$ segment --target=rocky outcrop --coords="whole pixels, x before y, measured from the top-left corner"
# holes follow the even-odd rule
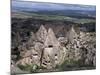
[[[52,29],[50,28],[49,28],[47,33],[45,28],[44,27],[44,26],[41,26],[39,30],[36,34],[38,38],[35,40],[34,40],[35,38],[33,32],[31,36],[31,37],[28,42],[28,43],[31,42],[29,43],[33,46],[32,47],[30,46],[29,50],[22,49],[24,50],[22,51],[20,56],[23,58],[21,59],[16,63],[19,64],[24,65],[28,64],[32,65],[30,64],[37,64],[39,67],[40,65],[48,69],[52,69],[53,68],[57,66],[55,65],[61,64],[63,62],[66,55],[66,48],[62,46],[56,37]],[[65,40],[64,38],[63,40]],[[34,42],[36,43],[33,43]],[[32,45],[33,44],[35,45]]]
[[[30,32],[30,37],[27,42],[19,44],[18,47],[16,47],[15,51],[17,51],[17,53],[15,52],[13,52],[12,58],[13,58],[12,60],[16,58],[18,58],[18,56],[18,55],[16,56],[15,54],[19,54],[19,58],[19,59],[16,60],[16,65],[24,65],[24,66],[28,64],[31,65],[35,64],[36,65],[40,67],[42,67],[48,69],[52,69],[56,67],[58,65],[64,64],[62,63],[65,61],[69,62],[76,61],[74,62],[79,62],[78,64],[79,64],[78,66],[80,66],[80,64],[81,62],[81,65],[89,65],[96,66],[96,50],[95,45],[96,47],[95,38],[96,40],[95,35],[95,33],[91,32],[93,33],[83,32],[77,33],[73,26],[72,27],[67,33],[66,31],[67,35],[66,33],[67,36],[59,37],[57,38],[52,28],[48,28],[48,32],[47,30],[42,24],[39,29],[36,33],[32,32]],[[19,41],[18,41],[19,43],[21,42]]]
[[[95,33],[90,33],[80,32],[80,33],[77,37],[73,39],[73,43],[68,43],[70,44],[66,45],[66,47],[68,50],[66,56],[67,60],[81,61],[80,62],[82,63],[80,64],[89,65],[93,65],[91,66],[95,65],[95,60],[96,62],[95,57],[95,52],[96,54],[95,50],[96,52],[95,45],[96,45],[95,40]]]
[[[15,63],[14,61],[11,61],[11,74],[15,74],[26,73],[30,73],[28,71],[24,71],[19,68]]]
[[[44,54],[42,60],[42,66],[47,68],[48,69],[54,68],[54,67],[62,62],[59,61],[62,61],[63,57],[64,59],[63,55],[64,57],[63,50],[64,49],[60,50],[62,47],[60,44],[53,31],[50,27],[48,31],[47,37],[44,43],[45,48],[44,49]]]
[[[22,65],[25,65],[30,64],[28,65],[37,64],[39,67],[40,65],[40,58],[41,58],[38,52],[33,49],[30,50],[24,53],[26,54],[23,54],[23,57],[15,64],[20,65],[18,64]]]
[[[44,27],[42,24],[36,34],[37,40],[40,42],[44,43],[46,39],[47,35],[47,31],[45,27]]]
[[[79,35],[81,36],[81,41],[82,45],[85,49],[86,50],[85,57],[86,55],[85,62],[86,64],[90,65],[94,65],[95,66],[96,59],[95,61],[96,55],[96,40],[95,33],[84,33],[84,37],[83,35]]]
[[[70,27],[72,28],[68,31],[66,38],[68,38],[69,42],[73,44],[74,43],[74,39],[76,39],[78,35],[75,30],[74,27]]]
[[[68,41],[68,39],[64,37],[59,37],[58,40],[60,44],[60,45],[65,47],[67,45]]]
[[[60,45],[52,29],[50,27],[47,34],[47,37],[44,43],[45,47],[55,47],[58,46],[56,47],[60,46]]]

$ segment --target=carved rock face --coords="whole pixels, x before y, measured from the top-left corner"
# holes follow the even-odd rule
[[[50,28],[49,28],[47,37],[44,43],[45,47],[48,47],[52,45],[52,46],[56,46],[56,47],[60,46],[60,44],[55,35],[52,29]]]
[[[77,34],[73,28],[69,31],[69,36],[67,37],[60,37],[57,39],[55,35],[55,34],[51,28],[48,29],[48,33],[46,30],[44,27],[45,26],[41,26],[39,31],[36,33],[36,37],[38,38],[34,39],[34,37],[30,40],[28,44],[32,44],[32,46],[28,45],[29,47],[29,49],[26,48],[26,44],[21,47],[19,47],[20,52],[20,56],[23,58],[21,59],[17,62],[17,64],[24,65],[28,64],[31,65],[35,64],[39,66],[41,66],[47,69],[52,69],[56,67],[58,65],[60,65],[66,60],[70,61],[68,62],[75,61],[80,61],[84,64],[89,64],[87,65],[93,64],[95,66],[96,64],[95,49],[94,45],[95,47],[95,40],[94,36],[90,36],[93,34],[90,35],[90,33],[86,34],[87,33],[80,32],[80,35]]]
[[[38,52],[33,49],[32,49],[28,51],[23,55],[23,58],[18,61],[17,64],[23,65],[30,64],[28,65],[34,64],[38,64],[36,65],[40,66],[40,58],[41,58]]]
[[[46,48],[44,49],[44,54],[42,59],[42,66],[48,69],[50,69],[56,66],[56,63],[55,63],[55,57],[57,56],[57,53],[56,54],[53,48]],[[56,55],[56,56],[55,55]]]
[[[63,56],[63,49],[61,50],[59,41],[57,39],[52,29],[50,28],[49,28],[47,36],[44,43],[44,47],[43,51],[44,49],[43,53],[41,66],[42,65],[44,67],[48,69],[54,68],[56,65],[60,63],[61,60],[62,62]]]
[[[48,48],[50,47],[44,49],[44,54],[42,60],[42,66],[48,69],[52,69],[53,68],[57,66],[55,65],[60,65],[64,60],[64,58],[66,54],[63,53],[67,53],[63,51],[65,51],[64,48],[56,47],[52,47]],[[62,49],[62,50],[61,51],[61,49]]]
[[[41,55],[42,50],[44,49],[44,45],[42,43],[38,42],[36,42],[34,46],[34,49]]]

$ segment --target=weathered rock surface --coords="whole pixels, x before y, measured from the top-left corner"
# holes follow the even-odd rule
[[[67,50],[68,48],[67,55],[67,60],[71,60],[80,61],[83,63],[85,64],[83,65],[95,65],[95,60],[96,62],[95,57],[95,52],[96,54],[95,50],[96,52],[95,45],[96,45],[95,40],[95,34],[93,33],[88,33],[80,32],[80,35],[73,39],[73,43],[71,43],[67,45],[66,46]]]
[[[37,38],[38,41],[44,43],[46,39],[47,35],[47,31],[45,27],[42,25],[41,25],[39,30],[38,30],[36,34]]]
[[[60,46],[60,44],[55,35],[52,29],[50,27],[47,34],[47,37],[44,43],[45,47],[49,47],[50,46],[55,47],[58,46],[56,47]]]
[[[21,59],[15,64],[19,65],[18,64],[23,65],[30,64],[28,65],[37,64],[39,66],[40,66],[40,62],[41,54],[39,54],[39,52],[35,50],[33,49],[35,48],[31,48],[31,50],[26,51],[23,55],[22,59]]]
[[[42,60],[42,66],[48,69],[54,68],[54,67],[62,62],[59,62],[64,60],[62,60],[64,55],[63,53],[63,49],[61,50],[60,50],[62,47],[56,37],[52,29],[50,27],[48,31],[47,37],[44,43],[45,49],[44,47],[44,52]]]
[[[80,62],[79,65],[79,67],[81,62],[81,65],[89,65],[96,66],[96,42],[95,33],[91,32],[81,32],[77,34],[77,33],[74,28],[75,27],[69,28],[71,29],[67,32],[67,36],[59,37],[57,38],[52,28],[48,28],[48,32],[47,30],[42,24],[39,29],[36,33],[36,34],[33,32],[31,32],[29,38],[26,42],[22,43],[19,42],[21,42],[20,35],[19,35],[16,37],[20,40],[18,40],[18,43],[16,43],[16,47],[12,48],[13,49],[12,54],[12,60],[16,61],[15,62],[16,65],[24,65],[28,64],[31,65],[35,64],[41,67],[41,66],[47,69],[52,69],[56,67],[57,65],[61,65],[66,59],[68,62],[75,61]],[[14,60],[15,58],[17,60]]]
[[[73,27],[72,27],[67,34],[66,38],[68,38],[69,42],[73,44],[74,42],[74,40],[78,35]]]
[[[68,39],[64,37],[59,37],[58,40],[60,44],[60,45],[65,46],[67,45],[68,41]]]

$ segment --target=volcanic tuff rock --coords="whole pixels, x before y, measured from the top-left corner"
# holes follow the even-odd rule
[[[41,25],[39,30],[37,31],[36,36],[38,41],[44,43],[47,36],[47,32],[46,28],[42,25]]]
[[[95,45],[96,45],[95,41],[96,37],[95,39],[95,33],[91,32],[90,33],[86,32],[81,32],[81,30],[79,34],[77,34],[77,33],[73,26],[72,27],[67,33],[66,31],[67,35],[66,37],[62,36],[64,37],[59,37],[57,38],[52,28],[48,28],[48,32],[47,30],[42,24],[39,29],[36,33],[32,32],[30,32],[31,36],[30,34],[28,41],[25,42],[20,44],[21,40],[18,41],[18,45],[17,45],[15,50],[12,54],[15,55],[15,54],[17,55],[15,51],[17,51],[19,52],[19,56],[20,58],[16,61],[16,65],[22,65],[31,64],[29,65],[35,64],[39,66],[45,67],[46,69],[50,69],[54,68],[58,65],[61,65],[65,60],[70,61],[81,61],[81,63],[86,65],[90,65],[90,64],[95,66],[96,64],[96,53],[95,55],[96,50]],[[18,35],[17,37],[19,40],[20,36],[20,35]],[[16,57],[11,56],[13,57],[13,59],[18,57]]]
[[[95,60],[96,62],[95,57],[96,53],[95,55],[96,51],[95,53],[96,50],[95,45],[96,45],[95,40],[95,33],[90,33],[80,32],[80,33],[77,37],[73,39],[73,43],[68,43],[70,44],[66,45],[67,50],[68,49],[66,58],[68,59],[66,60],[70,60],[81,61],[81,65],[83,63],[86,65],[94,65],[95,67]]]
[[[73,43],[75,38],[78,36],[74,28],[72,27],[69,31],[67,35],[67,37],[69,41],[69,42]]]
[[[45,66],[44,67],[48,69],[50,69],[56,66],[56,65],[62,63],[59,61],[64,61],[65,51],[64,47],[61,46],[52,29],[50,27],[48,30],[48,32],[47,32],[45,27],[42,25],[36,34],[36,37],[35,36],[35,34],[31,32],[31,36],[29,40],[26,44],[22,44],[26,46],[21,46],[20,51],[21,51],[20,53],[21,59],[17,62],[17,66],[19,64],[23,65],[30,64],[30,65],[33,64],[37,64],[39,66],[41,65],[42,67],[45,63]],[[25,48],[28,44],[29,47],[28,50]],[[37,39],[34,39],[36,38],[37,36]]]
[[[31,50],[29,50],[23,54],[23,58],[19,60],[16,64],[18,65],[18,64],[22,65],[26,65],[27,64],[32,65],[33,63],[39,65],[40,67],[40,60],[41,56],[39,54],[36,50],[35,51],[33,47]]]
[[[58,40],[61,46],[64,46],[68,43],[68,39],[64,37],[59,37]]]
[[[84,36],[83,35],[79,35],[81,36],[81,41],[82,45],[85,49],[86,50],[85,57],[86,55],[85,63],[88,64],[93,64],[95,66],[96,59],[95,61],[96,55],[96,40],[95,33],[84,33],[83,32]]]
[[[61,59],[65,58],[62,56],[66,56],[63,54],[63,49],[59,42],[56,37],[52,29],[50,27],[47,34],[47,37],[44,43],[45,48],[44,49],[44,53],[42,61],[42,66],[47,67],[45,68],[50,69],[54,67],[58,64],[62,64],[61,63],[60,61],[64,61]],[[62,50],[60,49],[62,48]]]
[[[49,47],[49,46],[53,47],[54,45],[54,47],[58,46],[56,47],[60,46],[60,45],[52,29],[50,27],[47,34],[47,37],[44,43],[45,47]]]

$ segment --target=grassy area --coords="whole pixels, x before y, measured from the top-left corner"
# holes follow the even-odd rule
[[[95,22],[95,19],[83,19],[85,18],[81,19],[75,18],[66,16],[52,15],[45,15],[33,13],[20,12],[18,13],[14,13],[13,12],[12,17],[22,18],[26,19],[24,18],[32,18],[37,19],[50,20],[62,20],[60,21],[64,20],[62,21],[68,21],[76,23],[83,23],[81,24],[86,23]]]
[[[39,68],[39,66],[35,64],[29,65],[30,64],[22,65],[19,64],[18,66],[21,70],[26,71],[28,71],[32,73],[32,72],[36,72]]]
[[[65,60],[62,64],[57,66],[56,68],[57,68],[61,71],[66,71],[79,70],[84,70],[91,69],[95,69],[95,66],[91,65],[87,65],[83,63],[81,62],[83,61],[79,61],[69,60],[71,61]]]
[[[71,60],[70,61],[66,60],[60,65],[57,65],[55,68],[51,69],[47,69],[43,67],[37,66],[36,64],[32,64],[32,65],[27,64],[23,66],[24,65],[18,65],[18,66],[21,70],[30,72],[31,73],[35,73],[48,72],[53,72],[57,71],[55,72],[60,71],[69,71],[78,70],[82,70],[95,69],[96,67],[92,65],[88,65],[82,64],[82,62],[81,61],[77,61]]]

